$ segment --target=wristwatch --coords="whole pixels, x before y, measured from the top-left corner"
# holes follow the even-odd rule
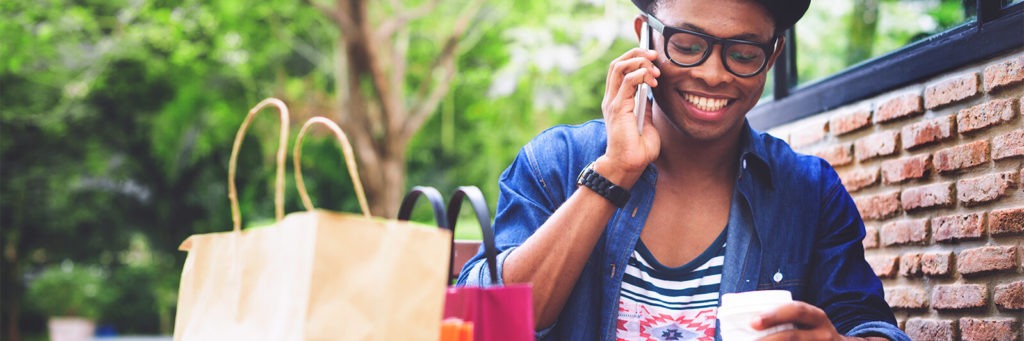
[[[616,185],[595,171],[594,167],[595,163],[591,162],[579,175],[577,181],[577,186],[584,186],[592,190],[611,202],[614,205],[619,208],[624,207],[630,198],[630,191]]]

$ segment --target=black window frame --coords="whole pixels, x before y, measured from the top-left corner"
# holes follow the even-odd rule
[[[747,117],[752,127],[759,130],[765,130],[824,112],[936,76],[967,65],[994,57],[1024,46],[1024,3],[1017,3],[1004,7],[999,0],[976,0],[978,14],[976,19],[919,41],[887,54],[850,67],[824,79],[797,88],[796,59],[799,53],[796,49],[796,37],[793,28],[786,32],[786,46],[774,67],[774,87],[773,100],[762,102],[750,111]]]

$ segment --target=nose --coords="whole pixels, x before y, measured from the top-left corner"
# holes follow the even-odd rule
[[[713,47],[712,53],[708,57],[702,64],[691,68],[691,75],[695,78],[702,80],[710,87],[716,87],[722,84],[729,83],[734,79],[732,74],[726,69],[721,55],[723,52],[721,44]]]

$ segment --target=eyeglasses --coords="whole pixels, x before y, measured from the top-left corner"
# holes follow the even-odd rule
[[[765,69],[770,55],[774,52],[774,46],[777,36],[773,35],[770,43],[761,43],[736,39],[724,39],[693,31],[667,26],[652,15],[646,15],[650,27],[664,35],[664,50],[669,59],[675,64],[681,67],[692,67],[700,65],[706,61],[711,54],[713,46],[717,44],[722,46],[721,53],[722,62],[726,70],[737,76],[745,78],[755,76]]]

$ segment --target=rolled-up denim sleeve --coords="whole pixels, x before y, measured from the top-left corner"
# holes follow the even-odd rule
[[[871,322],[866,322],[856,326],[845,334],[848,336],[865,337],[884,337],[893,341],[910,341],[910,338],[901,330],[892,324],[884,322],[873,321]]]
[[[497,259],[497,274],[491,274],[486,263],[482,246],[463,268],[457,281],[457,285],[491,286],[491,277],[496,278],[498,284],[505,284],[502,275],[504,262],[508,256],[543,224],[559,205],[550,199],[552,192],[543,176],[535,150],[536,140],[523,147],[517,157],[502,174],[499,181],[500,192],[494,224],[495,234],[495,244],[499,253]]]

